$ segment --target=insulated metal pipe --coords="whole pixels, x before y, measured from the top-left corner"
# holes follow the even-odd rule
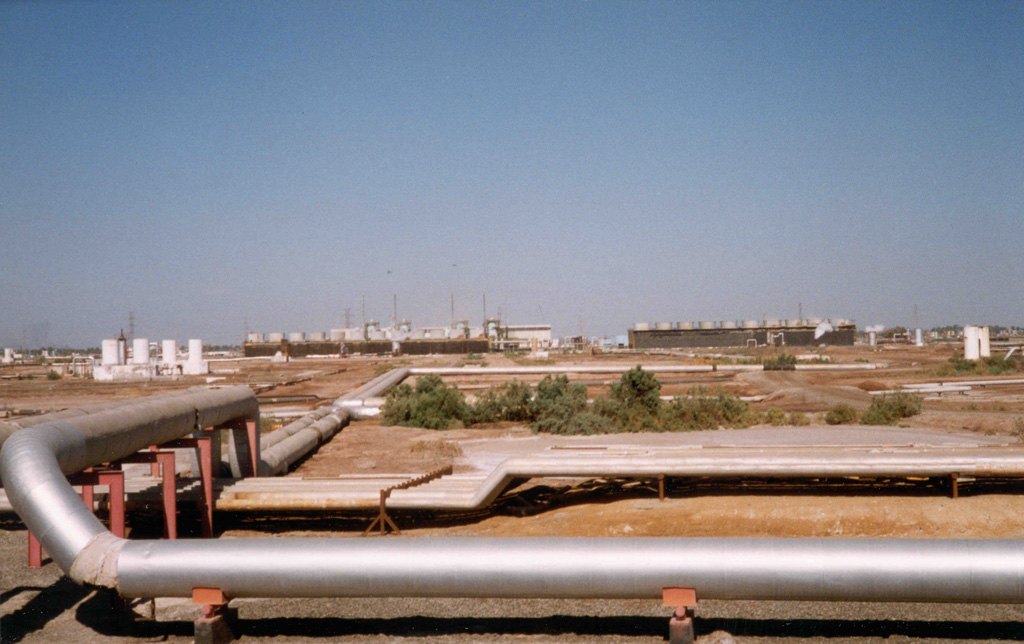
[[[249,387],[238,386],[215,389],[192,388],[187,395],[150,397],[113,409],[40,424],[11,435],[0,450],[0,476],[11,505],[62,569],[70,574],[82,551],[96,542],[106,544],[93,550],[97,556],[71,575],[75,580],[96,583],[110,573],[111,554],[121,543],[94,516],[67,482],[66,475],[129,455],[147,446],[166,442],[206,427],[221,425],[230,420],[258,418],[258,402]]]
[[[118,588],[126,597],[189,596],[193,587],[216,587],[233,597],[306,597],[321,596],[567,598],[659,598],[664,587],[696,587],[699,598],[712,599],[1021,603],[1024,584],[1024,546],[1020,540],[967,540],[676,538],[451,538],[380,540],[334,539],[260,539],[213,541],[127,542],[121,551],[118,566]]]
[[[194,394],[176,401],[160,401],[63,421],[52,421],[12,435],[0,452],[0,473],[16,510],[61,568],[75,581],[115,588],[124,596],[188,596],[194,587],[215,587],[234,597],[335,596],[594,597],[657,597],[666,586],[695,587],[702,598],[1021,603],[1024,586],[1024,546],[1020,540],[672,539],[418,539],[386,540],[324,539],[258,539],[155,541],[127,541],[114,537],[90,514],[63,475],[203,427],[256,414],[256,399],[246,387],[237,387]]]

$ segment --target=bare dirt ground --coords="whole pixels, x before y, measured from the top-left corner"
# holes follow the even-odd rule
[[[961,487],[961,498],[952,501],[941,484],[785,485],[761,480],[715,485],[670,480],[668,499],[660,502],[650,481],[534,481],[488,512],[448,516],[396,515],[403,538],[438,536],[699,536],[1024,538],[1024,490],[1016,484],[969,484]],[[359,600],[238,600],[241,642],[663,642],[670,612],[655,601]],[[1024,615],[1018,606],[845,604],[812,602],[706,602],[698,606],[698,642],[872,643],[891,642],[999,642],[1024,640]],[[25,531],[15,516],[0,517],[0,642],[190,642],[195,609],[183,601],[159,600],[156,621],[127,626],[109,622],[106,598],[68,582],[51,561],[38,571],[25,567]],[[292,476],[332,476],[345,473],[424,472],[449,463],[471,468],[473,451],[531,439],[530,429],[505,425],[440,432],[359,422],[348,427],[304,463]],[[870,361],[885,365],[873,371],[757,372],[724,378],[715,384],[744,395],[766,395],[758,409],[773,407],[819,415],[838,401],[861,407],[871,402],[865,391],[937,379],[930,373],[950,357],[948,348],[874,350],[859,347],[826,349],[836,362]],[[468,361],[463,357],[302,360],[284,364],[254,361],[214,362],[214,377],[254,386],[261,396],[317,396],[299,403],[263,404],[264,413],[316,407],[367,381],[383,368],[414,364],[457,366]],[[1007,388],[925,403],[925,413],[910,420],[911,427],[1010,440],[1015,420],[1024,415],[1024,388]],[[205,383],[203,379],[132,385],[16,378],[0,380],[0,408],[56,409]],[[217,516],[221,538],[258,535],[359,538],[369,516]],[[579,362],[680,363],[679,355],[572,357]],[[499,378],[449,378],[470,394]],[[605,378],[585,376],[592,396],[606,391]],[[516,363],[504,356],[483,356],[489,367]],[[689,383],[672,383],[682,394]]]

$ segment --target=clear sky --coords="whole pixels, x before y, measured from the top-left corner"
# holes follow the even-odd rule
[[[480,323],[485,292],[489,316],[501,309],[511,323],[552,323],[556,335],[622,333],[635,322],[798,317],[846,317],[867,324],[911,324],[916,303],[922,324],[1024,324],[1024,2],[0,2],[0,345],[95,345],[126,327],[133,311],[138,337],[240,342],[244,331],[318,331],[343,325],[345,307],[358,325],[364,295],[367,317],[388,321],[396,294],[399,314],[419,326],[449,323],[452,293],[457,317]]]

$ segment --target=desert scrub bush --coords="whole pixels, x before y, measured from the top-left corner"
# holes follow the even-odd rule
[[[764,412],[762,416],[762,422],[775,426],[781,426],[787,424],[787,418],[785,413],[783,410],[776,408],[770,408]]]
[[[788,418],[788,424],[792,426],[806,426],[811,424],[811,418],[802,412],[791,412]]]
[[[447,387],[439,376],[432,374],[418,378],[414,388],[404,383],[395,386],[388,392],[382,412],[382,424],[428,428],[432,429],[446,429],[463,426],[470,421],[472,410],[466,402],[462,393],[455,388]]]
[[[612,384],[611,391],[611,398],[621,403],[631,410],[637,409],[645,411],[652,415],[657,415],[661,407],[661,401],[660,396],[661,384],[651,372],[644,370],[639,365],[623,373],[619,383]]]
[[[532,392],[528,384],[514,380],[511,382],[488,390],[478,398],[472,408],[471,419],[474,423],[496,422],[500,421],[531,422],[535,419],[536,415]]]
[[[992,356],[975,360],[968,360],[958,355],[950,358],[948,363],[932,371],[932,374],[938,377],[947,377],[959,375],[999,375],[1007,373],[1014,373],[1024,370],[1023,364],[1018,356],[1008,358]]]
[[[1011,429],[1011,435],[1015,437],[1019,441],[1024,442],[1024,417],[1016,417],[1013,422]]]
[[[586,388],[582,385],[569,383],[568,378],[564,375],[556,377],[546,376],[538,385],[534,401],[535,419],[531,425],[534,431],[566,435],[585,435],[614,432],[616,428],[610,419],[587,409],[587,401]]]
[[[857,411],[847,404],[838,404],[826,413],[824,419],[826,423],[830,425],[853,424],[857,422],[859,415]]]
[[[923,405],[923,398],[918,394],[902,391],[878,395],[873,400],[871,405],[862,415],[860,420],[861,424],[872,425],[891,425],[902,419],[911,417],[921,413]]]
[[[663,411],[663,427],[669,431],[689,431],[715,429],[722,426],[735,428],[748,427],[756,421],[756,415],[751,412],[748,405],[738,397],[725,391],[720,391],[716,394],[711,394],[704,386],[689,390],[686,397],[674,399]]]
[[[55,370],[50,369],[46,375],[47,379],[52,381],[57,380],[61,380],[63,376]]]
[[[796,356],[784,352],[773,358],[766,358],[763,362],[765,370],[794,370],[797,363]]]
[[[410,452],[436,458],[454,458],[462,456],[463,452],[459,444],[448,441],[426,440],[417,441],[410,446]]]

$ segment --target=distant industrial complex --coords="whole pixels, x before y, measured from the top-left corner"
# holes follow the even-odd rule
[[[271,356],[300,357],[315,355],[379,354],[408,355],[482,353],[493,351],[531,351],[546,350],[558,345],[558,341],[552,339],[551,325],[541,324],[519,325],[503,325],[500,319],[490,318],[481,326],[470,326],[468,319],[458,320],[449,325],[414,328],[411,321],[407,319],[389,327],[381,327],[377,320],[369,320],[361,327],[332,329],[328,332],[294,332],[248,333],[243,346],[243,354],[247,357]]]
[[[819,344],[838,345],[853,345],[856,337],[856,326],[852,321],[845,319],[826,320],[820,319],[795,319],[781,320],[767,319],[763,320],[683,322],[659,322],[652,325],[648,323],[638,323],[629,332],[629,347],[635,349],[712,348],[774,346],[811,346]]]

